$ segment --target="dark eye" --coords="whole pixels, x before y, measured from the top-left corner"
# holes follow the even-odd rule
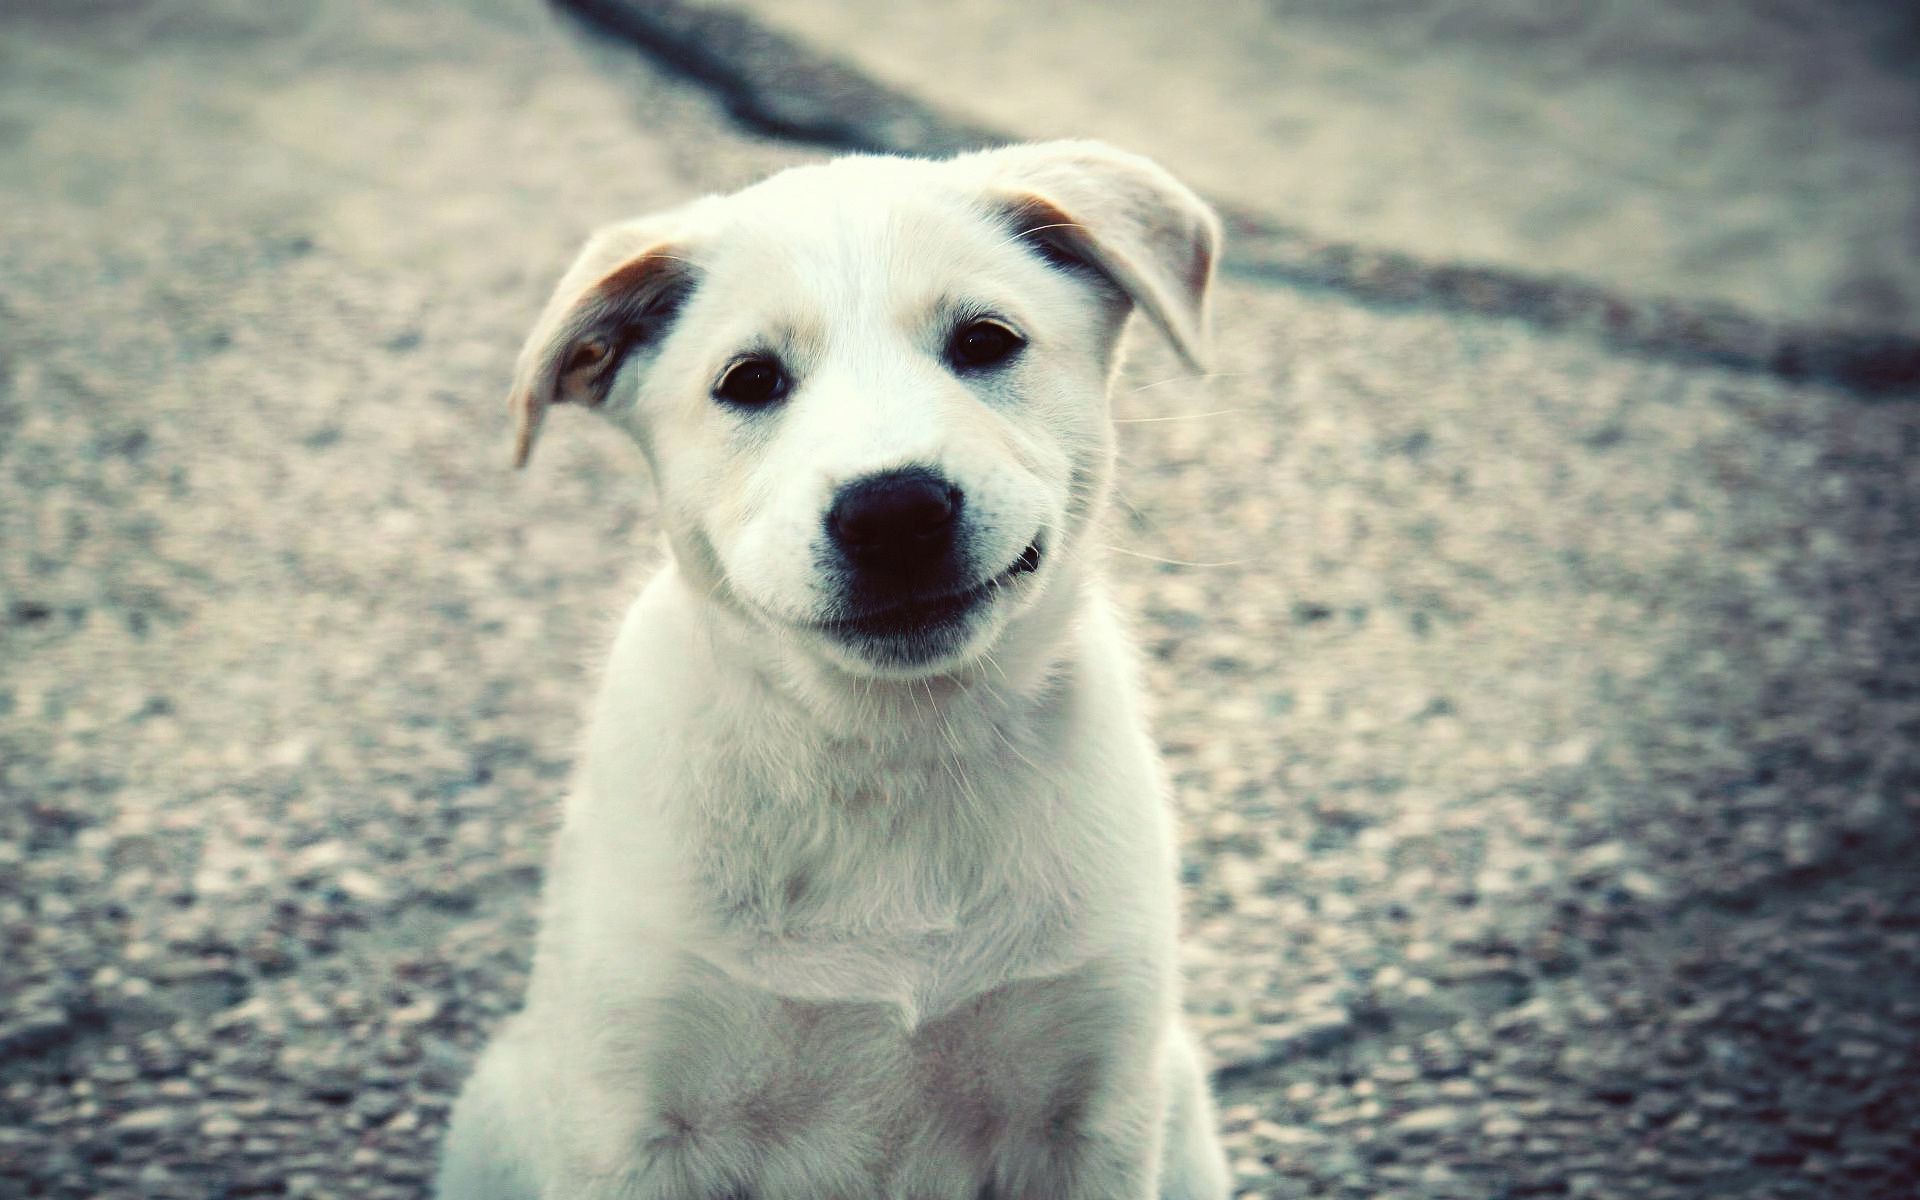
[[[990,367],[1008,360],[1025,345],[1024,340],[1009,328],[994,321],[981,319],[961,326],[951,337],[946,350],[948,361],[957,369],[974,369]]]
[[[750,358],[735,365],[723,376],[714,393],[718,398],[737,405],[752,407],[766,405],[783,397],[789,389],[789,378],[777,361],[766,358]]]

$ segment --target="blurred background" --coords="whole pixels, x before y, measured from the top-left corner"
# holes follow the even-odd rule
[[[453,1091],[525,981],[540,865],[612,619],[661,556],[640,458],[610,430],[562,411],[528,472],[510,472],[503,397],[514,350],[586,230],[842,150],[943,152],[1005,139],[1093,135],[1154,155],[1221,205],[1232,237],[1216,305],[1216,371],[1193,378],[1142,335],[1118,395],[1124,463],[1111,572],[1141,638],[1185,835],[1189,1006],[1213,1055],[1237,1182],[1246,1197],[1913,1197],[1920,1170],[1920,306],[1920,10],[1902,0],[1212,0],[1206,3],[533,0],[13,0],[0,9],[0,1197],[421,1197]]]

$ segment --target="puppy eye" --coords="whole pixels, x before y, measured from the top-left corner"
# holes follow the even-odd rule
[[[962,326],[954,332],[947,346],[946,355],[949,363],[957,369],[979,369],[997,365],[1011,358],[1025,345],[1025,341],[1011,329],[995,321],[980,319]]]
[[[789,377],[777,361],[767,358],[749,358],[734,365],[723,377],[715,389],[714,395],[721,400],[747,407],[756,407],[769,404],[785,396],[790,386]]]

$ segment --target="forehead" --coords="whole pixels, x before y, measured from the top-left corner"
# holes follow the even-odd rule
[[[978,187],[942,172],[940,164],[881,159],[853,159],[790,171],[722,201],[698,255],[711,286],[732,304],[763,315],[784,314],[816,320],[838,313],[873,318],[881,308],[897,317],[955,302],[1007,303],[1044,282],[1050,271],[1024,248]]]

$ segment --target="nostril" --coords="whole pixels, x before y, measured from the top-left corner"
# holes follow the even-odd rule
[[[917,469],[870,477],[844,487],[829,514],[829,526],[836,538],[848,547],[873,548],[933,540],[950,529],[963,505],[963,493],[933,473]]]

